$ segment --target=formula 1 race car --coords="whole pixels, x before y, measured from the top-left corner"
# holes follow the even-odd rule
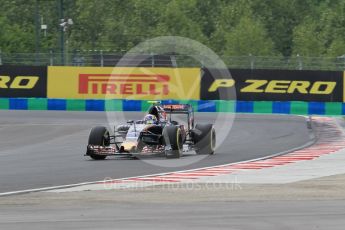
[[[194,125],[194,112],[192,106],[188,104],[166,104],[162,105],[156,101],[150,108],[144,119],[135,121],[131,120],[125,124],[114,127],[114,135],[111,135],[107,128],[102,126],[98,126],[91,129],[87,147],[86,155],[95,160],[102,160],[111,155],[136,157],[140,155],[163,154],[168,158],[180,158],[183,152],[188,152],[194,150],[198,154],[214,154],[216,142],[216,135],[215,130],[212,124],[198,124]],[[180,124],[172,119],[177,114],[186,114],[186,124]]]

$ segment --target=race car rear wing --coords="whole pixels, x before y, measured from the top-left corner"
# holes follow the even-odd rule
[[[194,114],[193,107],[189,104],[164,104],[162,106],[165,112],[165,113],[170,114],[169,120],[172,122],[172,114],[186,114],[187,116],[188,131],[194,128]]]
[[[189,114],[193,113],[193,109],[191,105],[187,104],[164,104],[162,106],[165,112],[169,114],[169,113],[176,114]]]

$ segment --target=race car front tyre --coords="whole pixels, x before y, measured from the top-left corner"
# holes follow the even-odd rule
[[[106,127],[101,126],[97,126],[93,128],[92,128],[89,135],[88,145],[103,146],[109,146],[110,142],[108,129],[107,131]],[[104,155],[102,155],[94,154],[92,150],[88,149],[87,151],[87,155],[91,157],[92,159],[97,160],[103,160],[107,157]]]
[[[163,133],[164,143],[166,147],[165,154],[167,158],[180,158],[182,154],[183,147],[181,131],[179,127],[175,126],[167,126],[163,129]]]
[[[210,155],[214,154],[214,152],[216,144],[216,135],[215,130],[212,124],[196,124],[195,128],[193,131],[196,153],[200,155]]]

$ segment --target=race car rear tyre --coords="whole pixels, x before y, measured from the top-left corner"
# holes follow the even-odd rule
[[[210,155],[214,154],[214,152],[216,144],[216,135],[215,130],[212,124],[196,124],[193,134],[194,134],[194,138],[196,153],[200,155]]]
[[[88,145],[105,146],[109,146],[110,142],[109,137],[109,133],[107,129],[105,127],[101,126],[97,126],[93,128],[92,128],[89,135]],[[104,155],[102,155],[94,154],[91,149],[90,151],[88,148],[87,152],[87,156],[88,154],[92,159],[97,160],[103,160],[107,157]]]
[[[169,158],[180,158],[182,154],[183,146],[183,142],[180,128],[176,126],[166,126],[163,130],[163,134],[164,142],[165,146],[169,148],[170,145],[170,149],[166,149],[165,152],[166,157]]]

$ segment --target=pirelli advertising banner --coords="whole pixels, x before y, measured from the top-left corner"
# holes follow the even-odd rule
[[[235,99],[245,101],[309,101],[332,102],[343,102],[344,81],[343,72],[337,71],[315,71],[293,70],[249,70],[231,69],[229,70],[231,77],[223,77],[224,70],[210,69],[203,69],[201,85],[201,100],[222,100]]]
[[[125,67],[48,67],[48,98],[85,99],[126,99],[143,100],[166,99],[200,99],[200,68],[151,68],[137,67],[138,68]]]
[[[35,97],[42,98],[46,97],[47,87],[47,67],[29,66],[4,66],[0,65],[0,97],[16,98],[21,97]]]

